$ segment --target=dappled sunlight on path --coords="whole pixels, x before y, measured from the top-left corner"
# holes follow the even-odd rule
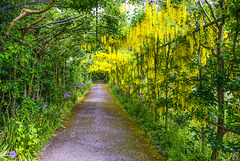
[[[151,142],[139,128],[137,124],[132,119],[128,118],[127,113],[112,94],[107,86],[100,82],[95,84],[94,84],[81,103],[73,108],[73,113],[67,120],[67,124],[65,129],[56,133],[56,137],[54,137],[51,143],[45,147],[43,152],[44,158],[40,160],[49,161],[121,161],[140,161],[138,160],[149,161],[164,160],[156,150],[152,146]]]

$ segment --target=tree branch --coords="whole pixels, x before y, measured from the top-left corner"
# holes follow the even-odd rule
[[[208,18],[209,22],[212,22],[210,17],[207,12],[204,8],[201,2],[201,0],[199,2],[199,4],[204,13],[207,18]],[[216,31],[217,30],[215,26],[213,26],[214,30]]]
[[[212,5],[207,1],[209,0],[205,0],[205,1],[208,5],[210,9],[212,15],[215,21],[217,20],[217,18],[212,7]],[[218,25],[218,24],[217,23],[217,25]]]
[[[13,20],[11,22],[8,28],[8,30],[6,34],[9,35],[10,31],[12,27],[15,23],[16,21],[21,19],[27,15],[28,13],[24,11],[22,13],[21,12],[19,16],[18,16]]]
[[[41,38],[46,35],[48,35],[46,33],[36,38],[31,41],[32,42]]]
[[[9,35],[11,29],[17,20],[19,20],[26,16],[26,15],[31,14],[39,14],[44,12],[50,9],[57,1],[58,0],[54,0],[49,6],[44,9],[40,10],[31,10],[26,8],[26,6],[24,7],[22,12],[21,12],[19,16],[18,16],[13,20],[12,21],[9,26],[8,28],[7,35]]]
[[[10,35],[8,35],[3,32],[2,33],[3,36],[8,37],[14,41],[17,42],[22,45],[30,47],[30,45],[28,44],[26,44],[17,39],[14,38]]]
[[[71,30],[69,31],[79,30],[90,29],[94,27],[96,25],[87,27],[76,28],[80,26],[82,24],[78,25],[70,29],[66,31],[62,31],[53,36],[46,40],[44,44],[41,49],[40,48],[37,52],[37,54],[42,50],[50,43],[54,40],[54,38],[62,34],[70,32],[68,31]]]
[[[23,27],[21,28],[22,30],[22,34],[20,40],[22,40],[23,42],[26,33],[29,31],[29,28],[38,23],[47,17],[45,14],[43,15],[41,16],[43,17],[41,17],[37,20],[31,24],[26,27],[27,28]]]
[[[62,39],[57,42],[52,44],[48,47],[45,49],[47,50],[53,46],[59,44],[61,42],[68,41],[69,40],[73,40],[73,38],[65,38],[67,39]]]
[[[47,40],[45,41],[49,41],[48,40],[58,36],[59,35],[66,33],[70,31],[74,31],[76,29],[80,26],[86,23],[82,23],[78,25],[76,25],[76,26],[71,28],[67,30],[58,32],[57,34],[51,37]],[[80,30],[85,29],[89,29],[93,27],[94,26],[88,26],[90,27],[85,27],[79,28]]]
[[[240,132],[236,130],[227,128],[228,127],[225,127],[216,123],[212,122],[208,120],[206,121],[209,122],[209,123],[222,128],[226,130],[226,131],[230,131],[236,134],[240,135]]]
[[[54,0],[49,6],[41,10],[32,10],[25,8],[25,11],[30,14],[39,14],[45,12],[51,8],[52,6],[53,8],[53,5],[59,0]]]
[[[73,17],[68,18],[63,20],[51,22],[43,25],[42,26],[32,27],[31,30],[33,29],[37,29],[45,27],[46,28],[50,29],[58,25],[69,23],[75,21],[77,21],[87,16],[84,16],[80,18],[75,20],[69,21],[68,20],[74,19],[79,17],[84,14],[80,14],[80,15]],[[51,27],[46,26],[48,25],[53,24],[56,24],[57,22],[58,24]]]
[[[200,44],[201,46],[207,49],[211,50],[214,56],[217,57],[217,54],[216,50],[212,47],[207,46],[204,44]]]
[[[44,44],[36,53],[37,54],[41,52],[47,45],[53,41],[53,37],[52,39],[48,39],[50,40]]]
[[[26,28],[30,28],[34,25],[38,23],[44,19],[47,18],[46,14],[43,14],[45,15],[41,15],[43,16],[31,24],[27,26],[29,27]]]

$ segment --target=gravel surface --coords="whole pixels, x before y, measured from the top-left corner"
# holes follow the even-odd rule
[[[42,161],[157,161],[166,160],[152,147],[152,143],[148,137],[140,130],[138,124],[128,117],[126,112],[113,95],[108,87],[100,81],[98,84],[94,84],[81,103],[75,106],[72,111],[74,113],[68,117],[67,120],[66,128],[55,133],[56,135],[53,139],[47,146],[43,148],[43,156]]]

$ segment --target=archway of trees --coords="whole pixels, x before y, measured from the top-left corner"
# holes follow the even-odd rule
[[[239,37],[240,3],[236,0],[228,0],[210,1],[206,0],[194,1],[169,0],[165,1],[150,1],[146,2],[136,1],[131,2],[106,0],[85,1],[69,0],[65,1],[55,0],[43,0],[41,1],[18,1],[12,2],[2,1],[0,5],[1,24],[0,65],[0,102],[2,133],[3,137],[1,148],[8,152],[15,149],[20,159],[33,158],[37,153],[39,148],[44,145],[54,131],[62,126],[62,122],[59,118],[64,118],[79,96],[83,95],[91,85],[91,78],[96,77],[105,78],[113,88],[117,87],[117,92],[137,104],[131,108],[137,114],[144,113],[143,117],[147,117],[157,130],[158,134],[154,134],[160,143],[161,137],[168,136],[177,128],[180,135],[191,135],[178,152],[175,148],[171,153],[180,153],[186,157],[179,156],[166,152],[167,156],[173,159],[203,160],[234,159],[240,157],[239,146],[240,123],[239,92],[240,60]],[[162,143],[159,149],[166,149],[170,151],[175,143]],[[25,127],[30,136],[25,136],[24,132],[15,127]],[[49,134],[45,139],[43,133]],[[32,149],[29,153],[27,149]]]

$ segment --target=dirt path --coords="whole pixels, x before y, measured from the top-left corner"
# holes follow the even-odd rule
[[[148,139],[139,128],[137,124],[131,119],[129,119],[123,107],[117,102],[115,97],[112,94],[107,86],[99,83],[93,85],[88,93],[80,104],[73,108],[74,114],[68,118],[68,123],[64,130],[57,132],[51,143],[45,147],[43,152],[44,158],[40,160],[49,161],[146,161],[150,160],[151,161],[164,160],[151,145],[150,141]]]

